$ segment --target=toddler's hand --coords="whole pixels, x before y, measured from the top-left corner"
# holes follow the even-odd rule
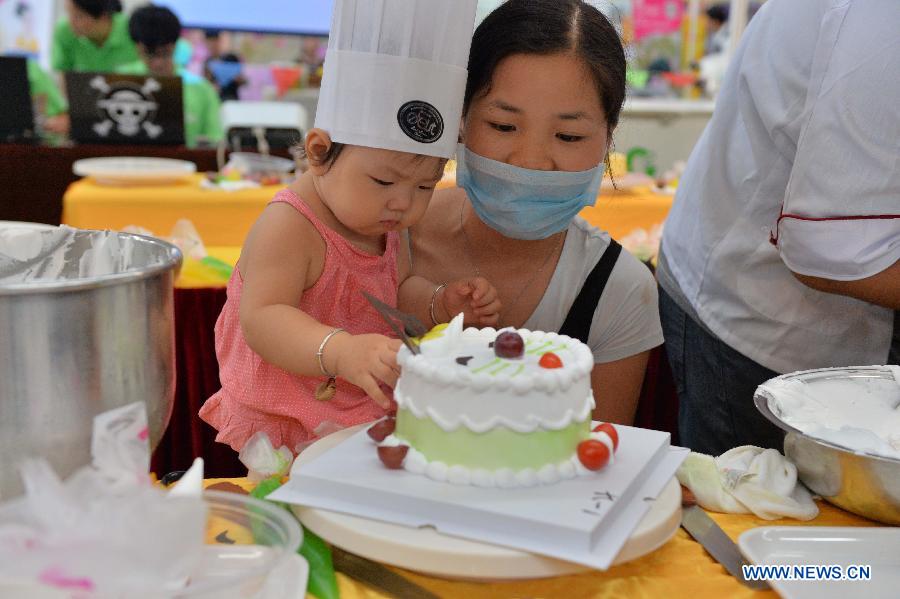
[[[483,277],[473,277],[475,278],[460,279],[448,283],[443,291],[442,302],[446,312],[451,319],[460,312],[464,312],[464,320],[466,324],[484,327],[496,325],[499,321],[501,305],[496,288]]]
[[[336,352],[335,374],[361,388],[382,408],[389,409],[391,402],[378,385],[383,383],[393,389],[399,375],[399,367],[397,363],[397,353],[402,342],[397,339],[393,339],[377,334],[365,334],[361,335],[337,335],[333,341],[338,341],[335,348]]]

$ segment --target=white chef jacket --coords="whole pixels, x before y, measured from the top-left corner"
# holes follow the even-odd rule
[[[728,71],[714,114],[691,156],[665,229],[662,245],[670,275],[705,326],[733,348],[770,369],[781,372],[818,367],[884,363],[891,340],[893,312],[856,299],[819,292],[801,284],[789,271],[837,280],[858,280],[878,273],[900,260],[900,0],[769,0],[753,18]]]

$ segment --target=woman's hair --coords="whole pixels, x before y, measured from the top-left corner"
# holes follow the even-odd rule
[[[477,28],[473,37],[468,65],[468,76],[464,99],[464,115],[475,97],[489,92],[494,71],[503,59],[516,54],[535,54],[546,55],[569,51],[584,60],[593,75],[610,131],[617,125],[626,92],[626,64],[623,46],[615,28],[599,10],[581,0],[508,0],[487,16]]]
[[[132,14],[129,21],[129,34],[134,42],[142,44],[151,53],[160,47],[176,43],[181,35],[181,24],[177,16],[169,8],[151,5],[145,5],[135,10]]]
[[[107,15],[111,15],[122,11],[122,5],[120,0],[73,0],[73,4],[81,10],[96,19]]]

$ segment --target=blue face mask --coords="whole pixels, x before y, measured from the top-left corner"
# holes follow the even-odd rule
[[[457,184],[465,190],[476,213],[483,222],[507,237],[530,240],[543,239],[564,230],[582,208],[595,204],[604,172],[603,163],[590,170],[576,172],[531,170],[492,160],[474,153],[460,143],[457,152]]]

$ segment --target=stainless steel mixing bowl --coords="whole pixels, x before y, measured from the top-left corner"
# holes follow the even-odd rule
[[[62,477],[90,462],[92,419],[101,412],[140,400],[147,406],[151,447],[156,447],[169,421],[174,393],[174,344],[173,285],[183,257],[177,247],[154,238],[120,233],[77,231],[63,249],[61,271],[48,280],[12,283],[0,281],[0,473],[0,499],[17,496],[22,490],[17,467],[22,457],[45,457]],[[113,266],[113,274],[87,277],[79,275],[82,258],[103,235],[118,235],[118,242],[131,244],[131,263]]]
[[[891,525],[900,525],[900,460],[861,452],[810,436],[784,422],[770,392],[760,386],[754,397],[754,403],[762,415],[785,432],[784,453],[797,467],[800,480],[811,490],[831,503],[858,515]],[[806,371],[778,377],[803,377],[805,381],[826,381],[836,378],[894,378],[890,372],[881,367],[855,367],[844,369],[826,369]]]

